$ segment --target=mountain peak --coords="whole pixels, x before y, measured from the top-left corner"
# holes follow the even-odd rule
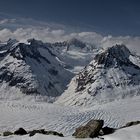
[[[100,53],[95,56],[95,60],[99,65],[102,64],[106,67],[108,67],[116,65],[128,64],[131,63],[129,59],[130,54],[131,54],[128,48],[124,45],[123,44],[121,45],[116,44],[116,45],[109,48],[107,48],[107,49]]]
[[[124,45],[115,45],[103,51],[98,53],[95,57],[93,61],[77,74],[72,80],[68,88],[59,99],[56,103],[63,103],[66,105],[85,105],[83,106],[93,105],[97,103],[109,102],[114,100],[121,99],[128,97],[131,97],[139,94],[140,72],[140,67],[132,62],[130,58],[132,57],[131,53],[128,48]],[[133,59],[135,62],[137,58],[134,55]]]
[[[67,43],[69,46],[72,45],[74,45],[78,47],[82,48],[86,47],[86,44],[85,43],[81,41],[76,38],[73,38],[69,40],[68,39]]]
[[[43,42],[39,40],[37,40],[33,38],[32,39],[28,39],[27,41],[30,45],[34,46],[39,45],[43,45]]]
[[[73,44],[77,42],[81,42],[79,43],[83,42],[81,41],[76,38],[72,38],[66,41],[69,42],[67,43]]]
[[[18,42],[16,39],[13,39],[9,38],[7,42],[8,45],[13,45]]]
[[[29,39],[27,44],[18,42],[12,45],[8,43],[0,47],[1,48],[0,53],[0,88],[4,88],[2,86],[3,83],[7,85],[10,89],[13,88],[19,93],[31,94],[36,96],[36,94],[44,96],[47,98],[47,101],[50,102],[54,101],[56,97],[60,95],[63,92],[71,78],[72,78],[73,74],[64,68],[46,44],[40,41],[34,40],[36,39],[31,39],[30,41]],[[6,99],[8,97],[4,95]],[[4,89],[2,90],[5,90],[5,86]],[[9,94],[8,91],[7,94]],[[20,96],[20,94],[17,95]],[[15,96],[12,97],[15,98]]]

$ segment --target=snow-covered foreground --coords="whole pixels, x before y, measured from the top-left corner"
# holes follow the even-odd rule
[[[126,128],[119,130],[113,134],[109,135],[107,135],[101,138],[104,138],[104,140],[139,140],[140,138],[140,125],[136,125],[138,126],[134,126],[127,128]],[[6,138],[4,138],[0,137],[0,140],[6,139],[7,140],[82,140],[80,139],[76,139],[73,137],[65,137],[61,138],[63,137],[52,136],[48,135],[49,136],[38,134],[34,135],[36,136],[30,137],[28,135],[24,136],[10,136]],[[87,138],[89,139],[85,139],[87,140],[91,140],[93,139]],[[101,140],[97,138],[96,138],[94,140]]]
[[[4,140],[2,139],[7,140],[82,140],[80,139],[76,139],[73,137],[61,137],[46,135],[36,134],[35,136],[31,137],[27,136],[29,135],[23,136],[15,136],[5,137],[7,138],[3,137],[4,138],[0,137],[0,140]],[[85,139],[88,140],[92,140],[92,139],[88,138],[90,139]],[[97,139],[93,139],[95,140],[100,140],[96,138]]]
[[[138,126],[134,126],[127,128],[126,128],[119,130],[113,134],[109,135],[107,135],[101,138],[104,138],[104,140],[139,140],[140,138],[140,125],[136,125]],[[11,136],[4,138],[6,137],[0,137],[0,140],[6,139],[7,140],[82,140],[80,139],[76,139],[73,137],[62,137],[64,138],[60,137],[47,135],[36,134],[35,136],[31,137],[27,136],[29,135],[23,136]],[[87,139],[85,140],[93,140],[89,138]],[[96,140],[100,140],[97,138],[93,139]]]
[[[119,130],[113,134],[106,136],[104,136],[104,140],[139,140],[140,138],[140,125],[136,125],[138,126],[134,126],[126,128]]]
[[[65,138],[58,138],[58,140],[61,139],[67,140],[68,137],[74,132],[75,128],[87,122],[93,118],[98,119],[102,119],[105,121],[105,125],[107,125],[111,127],[119,127],[130,121],[133,121],[140,120],[140,97],[136,97],[134,98],[117,101],[103,105],[97,105],[90,108],[70,107],[66,107],[52,104],[44,103],[39,103],[16,101],[0,101],[0,132],[7,131],[7,130],[12,131],[13,131],[21,127],[25,128],[26,130],[30,130],[44,128],[48,130],[54,130],[62,133],[67,137]],[[118,131],[118,132],[114,134],[112,135],[114,136],[105,136],[106,140],[112,140],[111,137],[113,137],[118,134],[117,133],[121,133],[123,136],[123,130],[122,132]],[[11,137],[3,138],[1,135],[0,139],[12,139],[16,138],[16,136],[9,138]],[[34,139],[36,140],[40,137],[37,135],[30,139]],[[41,136],[43,137],[47,137],[48,140],[51,136]],[[113,139],[116,140],[125,140],[123,139]],[[29,139],[27,136],[25,136],[25,139]],[[139,130],[138,134],[139,132],[140,134],[140,128]],[[51,137],[54,139],[56,138]]]

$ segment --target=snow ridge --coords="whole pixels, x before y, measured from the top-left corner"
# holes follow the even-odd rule
[[[60,98],[55,102],[57,103],[61,103],[67,105],[75,105],[82,106],[80,105],[87,106],[92,106],[98,102],[99,103],[104,103],[119,99],[121,99],[137,95],[139,95],[140,84],[140,67],[132,62],[130,58],[132,55],[125,45],[116,45],[114,46],[106,49],[97,54],[92,62],[87,66],[78,74],[73,78],[68,88]],[[137,58],[133,56],[133,61]]]
[[[1,91],[6,91],[7,88],[7,94],[1,92],[1,95],[0,95],[2,99],[6,98],[10,98],[6,95],[12,93],[8,93],[8,89],[14,87],[14,90],[10,92],[20,92],[23,93],[30,95],[39,95],[44,96],[44,99],[50,102],[53,102],[58,95],[59,97],[61,93],[62,93],[73,76],[73,73],[72,73],[64,68],[57,59],[56,55],[52,53],[48,46],[40,41],[39,41],[33,39],[29,40],[27,44],[17,42],[13,44],[13,41],[9,42],[7,42],[7,44],[1,46],[0,49],[0,85]],[[14,93],[13,94],[12,98],[14,98]]]

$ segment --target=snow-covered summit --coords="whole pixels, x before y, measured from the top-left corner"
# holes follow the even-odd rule
[[[110,67],[113,66],[117,64],[117,65],[121,65],[126,64],[127,66],[129,62],[129,64],[131,63],[129,59],[130,54],[131,54],[128,48],[124,45],[116,45],[112,47],[111,47],[96,55],[95,60],[96,62],[97,60],[98,65],[103,64],[105,68],[106,67]]]
[[[86,43],[83,42],[75,38],[73,38],[67,41],[66,42],[66,43],[68,47],[73,46],[75,46],[81,48],[81,49],[86,48]],[[69,48],[68,49],[69,51]]]
[[[90,44],[86,42],[84,42],[76,38],[72,38],[66,41],[53,43],[52,45],[56,47],[63,48],[65,48],[65,51],[77,50],[86,51],[91,51],[96,48],[94,44]]]
[[[20,93],[24,93],[32,95],[40,95],[46,97],[50,101],[55,101],[56,97],[61,95],[68,84],[74,75],[75,72],[77,72],[90,62],[93,58],[94,54],[94,49],[88,51],[82,50],[88,48],[89,46],[81,41],[76,39],[72,39],[68,41],[52,43],[44,43],[41,41],[33,39],[30,39],[23,43],[13,39],[10,39],[6,42],[0,42],[0,80],[1,98],[9,98],[9,91],[13,93],[12,98],[15,97],[15,91],[19,95],[23,95]],[[6,96],[5,91],[7,94]]]
[[[137,57],[131,55],[131,53],[127,48],[126,46],[122,45],[115,45],[115,46],[105,49],[98,53],[95,57],[93,61],[88,65],[78,74],[73,78],[68,88],[64,93],[58,100],[57,103],[61,103],[67,105],[92,105],[98,102],[99,103],[107,102],[132,96],[137,95],[139,94],[140,84],[140,67],[132,62],[136,62]],[[132,58],[133,56],[133,61],[132,60],[131,62]]]
[[[0,87],[1,91],[0,96],[2,99],[5,98],[16,98],[15,94],[21,95],[21,93],[33,95],[39,95],[43,96],[47,98],[47,101],[52,101],[63,92],[69,82],[73,76],[73,74],[67,70],[62,66],[58,60],[56,55],[51,51],[47,45],[47,44],[41,42],[34,39],[30,39],[27,44],[23,43],[15,42],[14,44],[12,40],[11,40],[5,44],[1,45],[0,48]]]
[[[75,38],[72,38],[72,39],[62,42],[58,42],[51,44],[52,51],[56,53],[55,54],[60,58],[60,60],[64,62],[64,64],[65,68],[71,71],[72,72],[77,73],[83,68],[84,68],[85,65],[89,64],[91,60],[93,60],[94,57],[98,50],[93,44],[90,44],[83,42],[82,41]]]

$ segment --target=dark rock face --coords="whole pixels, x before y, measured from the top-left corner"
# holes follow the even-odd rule
[[[140,121],[131,121],[133,122],[129,122],[124,126],[120,128],[130,127],[131,126],[140,124]]]
[[[88,122],[85,126],[81,126],[77,128],[75,132],[74,131],[73,136],[75,136],[77,138],[93,138],[98,136],[99,134],[99,132],[102,128],[104,124],[104,121],[102,120],[92,120]]]
[[[63,137],[63,134],[61,133],[59,133],[55,131],[46,131],[43,129],[39,129],[41,130],[36,130],[30,131],[28,132],[30,137],[33,136],[37,133],[47,135],[54,135],[58,136]]]
[[[13,133],[16,135],[26,135],[27,133],[27,131],[22,128],[20,128]]]
[[[54,75],[54,76],[58,74],[58,72],[59,71],[55,70],[55,68],[52,68],[47,71],[52,75]]]
[[[3,136],[8,136],[13,135],[13,133],[9,131],[5,131],[4,133],[3,131]]]
[[[114,133],[116,129],[112,128],[105,126],[107,127],[102,128],[99,133],[100,136],[101,134],[101,136],[110,134]]]
[[[109,67],[117,65],[119,66],[124,65],[128,65],[128,64],[132,65],[132,62],[130,62],[129,57],[131,53],[130,52],[128,48],[124,45],[116,45],[112,47],[107,49],[106,51],[100,54],[97,54],[95,57],[95,59],[98,64],[98,65],[103,64],[105,68],[106,67]]]
[[[16,74],[17,73],[12,72],[5,66],[4,66],[0,68],[0,83],[4,82],[3,81],[7,82],[9,86],[13,86],[20,87],[21,91],[24,91],[22,92],[28,94],[33,93],[37,93],[36,90],[36,88],[32,89],[34,88],[31,89],[30,87],[28,90],[28,87],[33,83],[27,82],[27,81],[24,77],[19,75],[18,77]],[[25,83],[27,84],[22,84]]]
[[[12,79],[13,75],[14,74],[10,72],[5,68],[7,67],[3,67],[1,68],[0,69],[1,73],[0,74],[0,81],[4,81],[8,82]]]
[[[45,130],[43,129],[39,129],[41,130],[36,130],[30,131],[28,132],[30,137],[35,135],[37,133],[45,134],[44,133]]]
[[[42,56],[38,50],[38,47],[45,47],[43,46],[38,46],[38,44],[35,44],[37,45],[31,43],[31,44],[28,45],[23,43],[19,43],[18,45],[13,48],[13,49],[8,51],[12,57],[13,56],[15,58],[19,59],[17,60],[23,59],[21,60],[25,60],[26,57],[29,57],[34,59],[38,62],[40,63],[41,62],[40,60],[42,59],[48,63],[49,64],[51,64],[51,62],[46,58]]]
[[[85,85],[89,83],[87,82],[90,82],[92,77],[89,77],[87,81],[87,77],[90,75],[88,75],[88,71],[84,70],[86,71],[83,71],[83,73],[78,73],[80,74],[76,77],[77,85],[76,92],[80,91],[85,89]]]

